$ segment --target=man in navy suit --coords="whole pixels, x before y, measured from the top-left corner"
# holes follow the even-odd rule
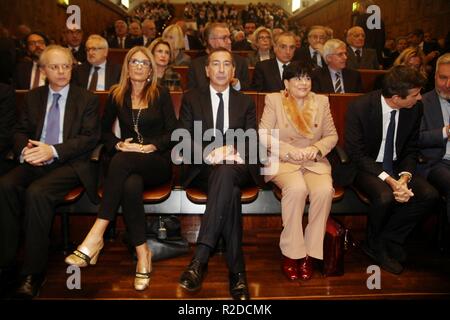
[[[347,32],[347,36],[346,40],[348,45],[348,60],[347,64],[349,68],[356,69],[380,69],[380,65],[378,60],[376,51],[374,49],[366,48],[364,47],[365,43],[365,34],[364,29],[358,26],[350,28]]]
[[[404,66],[395,66],[384,77],[382,90],[371,92],[353,101],[350,105],[346,114],[345,133],[345,146],[348,153],[356,167],[354,186],[367,195],[370,202],[368,216],[366,241],[361,247],[380,267],[391,273],[398,274],[403,271],[402,263],[407,259],[403,246],[407,237],[424,214],[433,210],[438,198],[438,192],[420,175],[415,174],[418,155],[419,130],[423,111],[420,92],[426,80],[417,70]]]
[[[312,91],[316,93],[356,93],[363,92],[361,77],[358,71],[346,68],[347,56],[347,47],[345,43],[338,39],[330,39],[325,44],[323,50],[323,55],[327,63],[323,68],[319,68],[315,70],[312,76]]]
[[[424,106],[424,113],[421,125],[419,145],[422,153],[427,160],[425,164],[420,166],[421,171],[427,178],[430,183],[435,186],[446,199],[447,212],[448,222],[450,222],[450,122],[450,52],[439,58],[436,65],[435,82],[435,89],[425,94],[422,99]]]

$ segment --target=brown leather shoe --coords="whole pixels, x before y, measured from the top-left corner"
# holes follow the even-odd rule
[[[288,258],[288,257],[283,256],[282,265],[282,270],[285,275],[289,280],[294,281],[299,279],[298,264],[297,260]]]
[[[299,260],[298,265],[298,270],[300,278],[304,280],[308,280],[311,279],[314,271],[313,258],[307,256],[304,258]]]

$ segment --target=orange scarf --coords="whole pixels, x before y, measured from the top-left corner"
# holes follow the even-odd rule
[[[288,119],[294,127],[299,134],[309,139],[313,139],[313,134],[312,130],[315,110],[314,105],[314,98],[312,94],[308,94],[304,101],[304,105],[300,111],[295,100],[290,94],[287,98],[282,92],[282,103]]]

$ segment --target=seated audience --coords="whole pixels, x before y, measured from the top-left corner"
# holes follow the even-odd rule
[[[22,219],[24,220],[24,258],[16,288],[13,291],[13,298],[26,299],[35,297],[44,283],[49,245],[49,236],[57,205],[61,204],[68,192],[82,184],[92,202],[97,203],[97,173],[89,158],[100,137],[98,98],[87,90],[70,84],[72,66],[74,61],[70,50],[61,46],[51,45],[44,50],[40,56],[39,63],[41,70],[47,77],[49,84],[29,91],[25,98],[14,132],[14,151],[16,158],[20,159],[20,164],[0,178],[0,268],[15,269],[15,262],[20,242]]]
[[[311,65],[313,69],[325,67],[325,62],[321,55],[322,54],[323,46],[328,38],[325,27],[321,26],[314,26],[309,29],[307,36],[307,40],[309,45],[296,50],[294,55],[293,60],[298,61],[302,61]]]
[[[419,166],[420,171],[432,185],[436,187],[445,198],[446,204],[447,222],[450,223],[450,122],[450,52],[441,56],[437,61],[435,77],[435,89],[423,95],[424,114],[421,123],[419,144],[420,150],[426,160],[425,164]],[[447,236],[446,245],[450,245],[449,230],[449,225],[447,224],[445,233]]]
[[[121,67],[108,61],[107,59],[108,53],[108,44],[105,38],[98,35],[91,35],[86,42],[87,62],[75,68],[73,72],[72,83],[92,91],[100,91],[109,90],[111,86],[119,82]]]
[[[205,30],[205,38],[207,41],[207,47],[206,51],[208,52],[213,49],[224,48],[231,51],[231,35],[227,24],[223,23],[210,23]],[[208,81],[205,70],[206,60],[207,62],[207,56],[201,56],[192,60],[188,72],[188,89],[200,87],[207,85]],[[247,60],[239,55],[233,53],[233,59],[235,62],[235,73],[231,83],[232,87],[236,90],[244,90],[249,87],[248,66]]]
[[[86,62],[86,53],[85,46],[83,43],[83,32],[81,28],[77,25],[73,25],[71,29],[66,28],[63,35],[66,46],[70,49],[76,61],[76,64],[81,64]]]
[[[117,20],[114,25],[115,31],[115,36],[112,37],[108,42],[110,48],[128,49],[133,47],[135,44],[134,40],[128,35],[128,26],[125,21],[121,20]]]
[[[252,89],[257,91],[270,92],[279,91],[284,89],[284,83],[282,79],[283,70],[292,62],[295,50],[295,35],[290,32],[284,32],[277,37],[274,47],[274,52],[276,57],[268,60],[257,62],[255,68],[252,85]]]
[[[264,112],[259,126],[260,132],[260,140],[268,149],[275,158],[268,166],[274,173],[265,176],[265,180],[274,182],[282,191],[281,205],[283,226],[279,244],[283,256],[282,263],[282,271],[289,280],[307,280],[312,277],[314,269],[314,260],[323,260],[323,246],[326,223],[331,207],[334,191],[332,183],[331,168],[326,156],[334,147],[338,141],[338,137],[330,110],[328,98],[311,92],[311,69],[309,65],[300,65],[294,62],[284,68],[283,79],[286,90],[266,95]],[[268,142],[274,139],[270,132],[274,129],[279,130],[279,150],[274,151],[272,143]],[[302,220],[307,199],[309,197],[308,223],[303,233]]]
[[[322,68],[318,68],[313,72],[312,91],[316,93],[348,93],[363,92],[361,77],[358,71],[350,69],[346,67],[347,59],[347,46],[343,41],[336,39],[331,39],[326,42],[323,48],[323,56],[327,64]]]
[[[353,185],[367,196],[370,201],[367,226],[366,241],[362,246],[363,251],[386,271],[399,275],[404,269],[402,264],[408,258],[403,247],[407,237],[425,213],[432,211],[438,196],[437,191],[419,175],[415,174],[417,164],[419,131],[422,114],[422,108],[420,91],[426,80],[422,74],[416,70],[405,66],[394,66],[384,77],[382,90],[371,92],[351,102],[346,114],[345,131],[345,148],[357,170]]]
[[[169,43],[163,40],[158,39],[153,42],[149,48],[155,59],[157,78],[158,84],[171,90],[182,90],[181,85],[181,77],[179,73],[174,70],[170,65],[172,51],[171,51]]]
[[[257,62],[262,61],[268,60],[276,57],[272,49],[273,44],[272,40],[271,31],[264,27],[260,27],[253,33],[254,42],[255,48],[256,46],[256,51],[248,55],[247,59],[250,66],[255,66]]]
[[[356,26],[351,28],[347,32],[347,36],[346,40],[348,45],[348,59],[347,66],[352,69],[380,69],[380,64],[379,64],[376,51],[374,49],[366,48],[364,47],[365,43],[365,35],[364,30],[360,27]]]
[[[176,66],[184,65],[185,66],[189,66],[191,61],[191,57],[184,53],[184,36],[181,28],[178,25],[174,24],[168,26],[164,31],[162,35],[162,39],[170,44],[171,52],[171,59],[170,63]]]
[[[40,69],[38,62],[41,54],[48,44],[48,39],[44,34],[37,32],[32,32],[26,37],[27,49],[27,58],[17,64],[13,81],[15,89],[26,90],[45,85],[46,81],[45,73]]]
[[[199,38],[189,34],[187,26],[185,21],[183,20],[179,20],[175,23],[182,29],[184,36],[184,49],[187,50],[204,50],[204,48]]]
[[[161,185],[171,179],[172,170],[170,158],[171,143],[170,138],[172,132],[176,126],[176,119],[170,96],[167,89],[157,86],[156,66],[150,51],[143,46],[133,47],[127,54],[122,67],[120,82],[112,88],[107,103],[102,123],[102,139],[108,151],[113,154],[104,183],[103,196],[97,219],[80,246],[64,260],[68,264],[84,267],[96,264],[101,250],[104,244],[103,235],[110,221],[114,220],[118,209],[122,207],[125,222],[131,243],[136,248],[137,262],[134,283],[134,289],[140,291],[149,287],[152,265],[151,259],[152,254],[146,243],[145,214],[142,200],[144,188]],[[116,137],[111,129],[115,118],[119,119],[122,140]]]
[[[156,37],[157,33],[156,26],[154,21],[150,19],[145,19],[142,23],[142,35],[143,41],[142,39],[143,46],[148,47],[149,47],[151,43]]]

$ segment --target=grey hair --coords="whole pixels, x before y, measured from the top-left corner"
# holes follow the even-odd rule
[[[342,47],[346,48],[346,43],[338,39],[331,39],[327,41],[326,41],[323,47],[323,56],[326,61],[327,56],[335,53],[335,52],[338,48]]]
[[[436,63],[436,69],[438,69],[438,67],[442,64],[450,64],[450,53],[447,53],[439,57]]]

